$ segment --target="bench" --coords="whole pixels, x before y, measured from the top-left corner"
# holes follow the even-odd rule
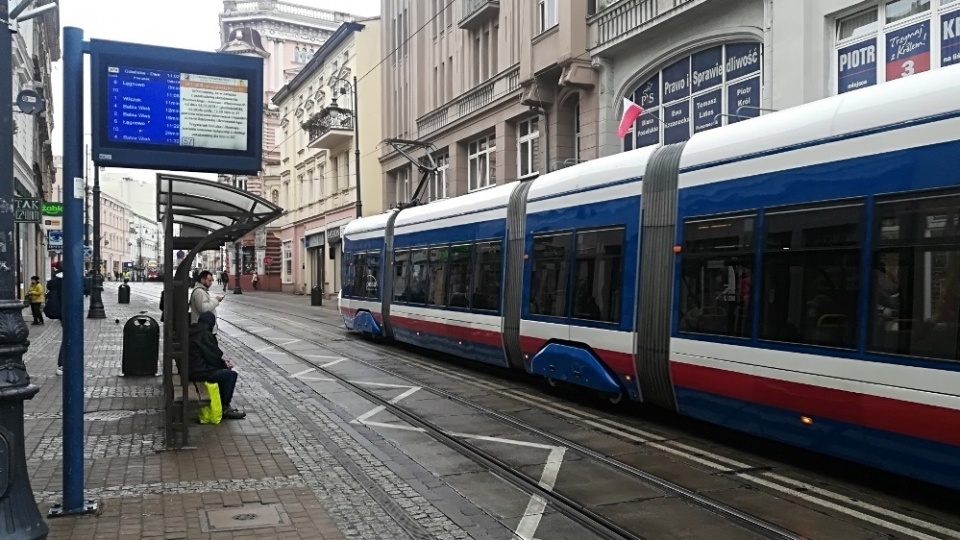
[[[188,411],[189,415],[195,418],[198,411],[202,407],[210,404],[210,399],[206,389],[206,385],[200,382],[191,382],[188,386],[188,394],[184,400],[182,382],[179,374],[173,374],[173,391],[174,397],[173,401],[175,413],[179,418],[181,414],[186,401],[189,407]],[[193,391],[189,391],[192,387]]]

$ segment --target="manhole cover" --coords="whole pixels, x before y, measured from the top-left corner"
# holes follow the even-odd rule
[[[202,532],[234,531],[238,530],[284,526],[290,524],[288,517],[280,504],[263,505],[259,504],[250,504],[237,507],[233,507],[211,510],[199,510]]]

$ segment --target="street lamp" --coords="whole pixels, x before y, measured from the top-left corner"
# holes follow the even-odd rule
[[[238,240],[235,244],[235,283],[233,291],[234,294],[242,294],[241,283],[240,285],[241,267],[240,263],[241,255],[241,242]]]
[[[87,319],[106,319],[106,314],[102,298],[103,282],[101,271],[101,196],[99,172],[101,167],[95,165],[94,170],[94,188],[93,193],[94,197],[93,206],[94,235],[93,254],[93,274],[90,302]],[[104,244],[110,243],[104,239]]]
[[[333,94],[330,106],[326,108],[327,114],[332,117],[331,120],[340,124],[345,117],[352,116],[354,131],[355,165],[356,185],[357,200],[356,201],[356,218],[362,217],[361,183],[360,166],[359,129],[357,89],[357,79],[354,75],[352,85],[343,78],[335,78],[331,80],[329,86]],[[344,96],[349,89],[352,93],[352,98],[353,110],[344,109],[339,107],[337,103],[337,83],[339,83],[339,93]]]

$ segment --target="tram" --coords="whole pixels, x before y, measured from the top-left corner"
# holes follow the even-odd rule
[[[694,135],[686,143],[643,148],[565,168],[536,178],[357,220],[346,226],[340,310],[348,329],[509,368],[601,392],[613,400],[626,397],[720,425],[960,490],[960,135],[960,67],[949,67],[818,101]]]

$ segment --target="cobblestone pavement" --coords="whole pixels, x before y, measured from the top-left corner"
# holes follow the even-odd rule
[[[85,321],[85,497],[100,500],[100,512],[95,515],[49,519],[50,539],[121,539],[152,538],[179,539],[232,538],[311,539],[436,537],[441,538],[467,538],[467,534],[433,507],[353,439],[337,432],[337,427],[316,405],[298,395],[298,389],[270,371],[259,356],[241,348],[227,336],[220,337],[228,353],[243,359],[237,404],[251,412],[247,419],[191,428],[192,450],[164,452],[161,377],[121,377],[122,322],[143,310],[158,318],[156,307],[134,294],[131,305],[116,305],[116,293],[107,289],[104,295],[108,319]],[[62,501],[62,379],[54,374],[62,327],[53,320],[42,327],[31,326],[30,347],[25,359],[32,380],[41,390],[34,399],[25,403],[25,430],[28,473],[38,503],[44,516],[52,504]],[[393,514],[409,516],[406,523],[390,518]]]

